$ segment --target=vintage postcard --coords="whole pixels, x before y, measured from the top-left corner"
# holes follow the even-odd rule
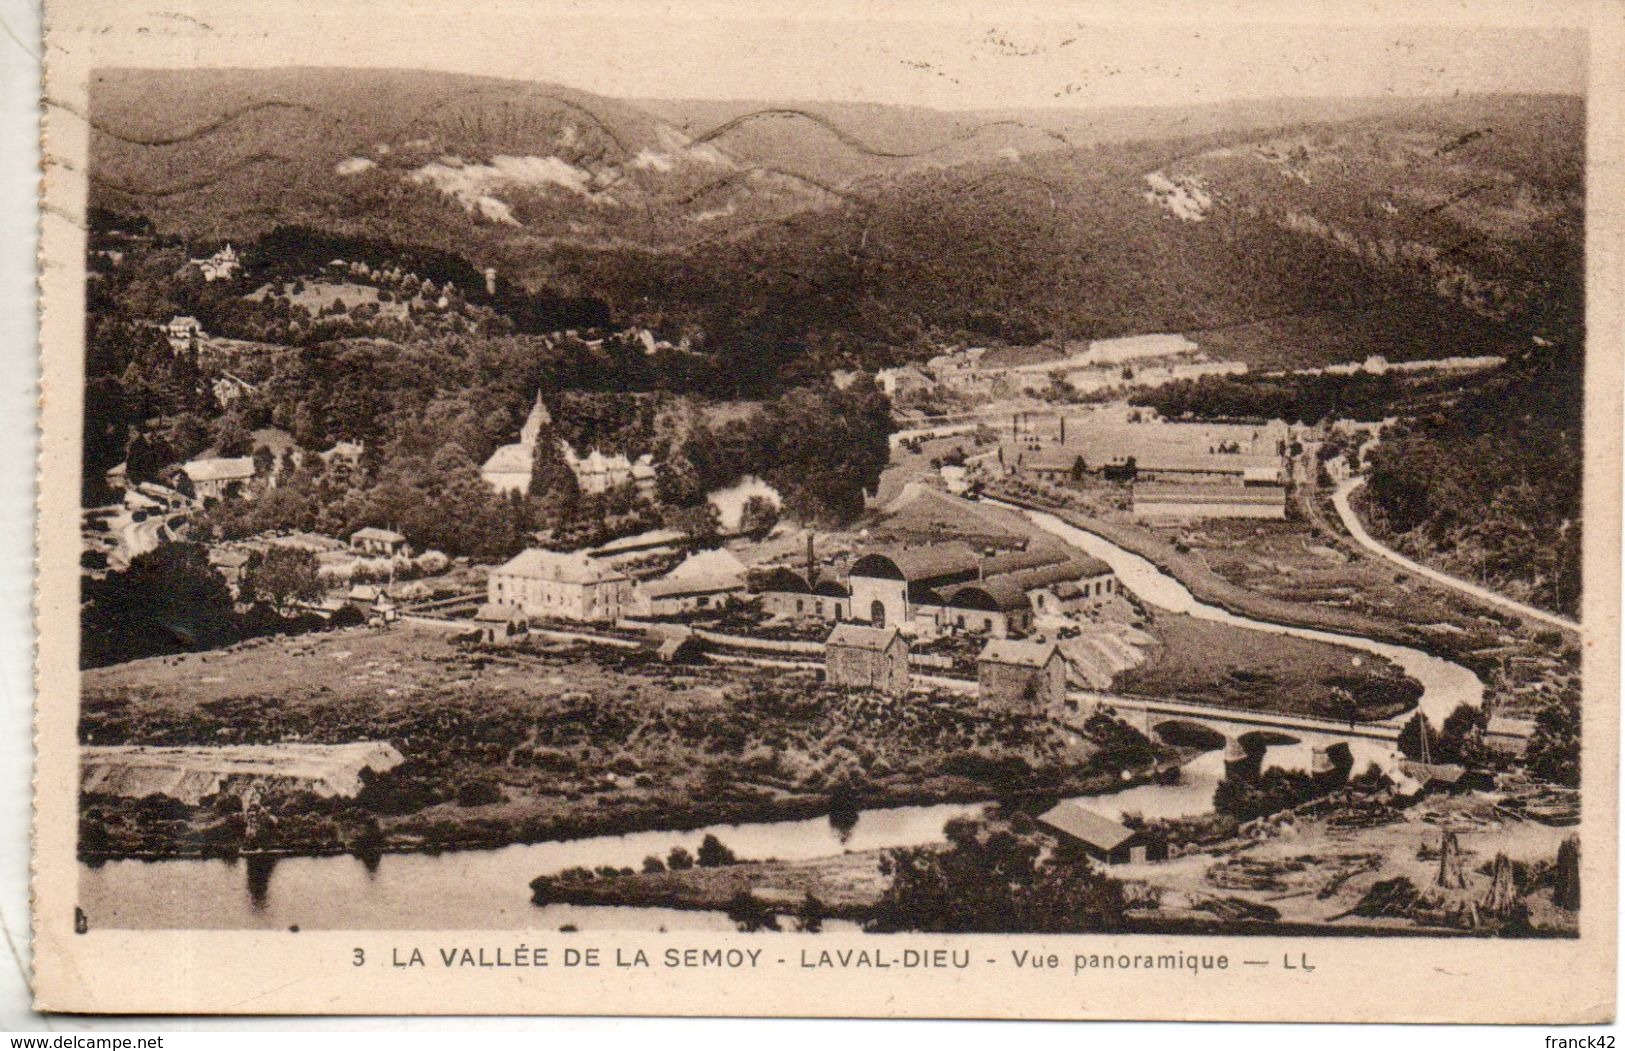
[[[843,3],[289,2],[47,3],[34,925],[39,1007],[76,1012],[654,1014],[1585,1023],[1614,1017],[1619,633],[1622,6],[1615,3]]]

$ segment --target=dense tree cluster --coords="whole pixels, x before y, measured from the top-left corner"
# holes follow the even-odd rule
[[[132,559],[127,569],[83,579],[81,587],[81,667],[96,667],[135,659],[220,647],[256,635],[289,630],[311,630],[324,624],[312,615],[286,617],[277,607],[308,592],[297,568],[277,557],[268,576],[263,561],[259,565],[262,596],[269,604],[257,604],[240,613],[225,580],[209,562],[207,549],[196,543],[168,543]]]
[[[880,864],[890,884],[873,911],[866,929],[882,932],[920,931],[932,933],[1077,933],[1108,931],[1121,927],[1125,911],[1122,882],[1104,876],[1082,853],[1065,842],[1052,845],[1027,822],[1007,824],[960,818],[946,824],[947,848],[904,848],[887,851]]]
[[[1521,354],[1484,385],[1445,409],[1402,420],[1371,453],[1367,507],[1376,525],[1408,553],[1437,562],[1458,575],[1518,593],[1537,604],[1573,616],[1579,608],[1581,584],[1581,521],[1583,358],[1577,341]]]

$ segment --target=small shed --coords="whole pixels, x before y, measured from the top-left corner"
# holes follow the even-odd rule
[[[1066,664],[1056,644],[993,639],[983,649],[977,659],[979,693],[983,702],[1016,709],[1024,708],[1042,710],[1063,708],[1066,700]]]
[[[840,623],[832,630],[825,643],[826,681],[835,685],[870,688],[892,696],[902,696],[909,689],[909,645],[896,627],[878,628],[851,623]]]
[[[499,603],[484,603],[478,608],[474,618],[479,634],[480,641],[490,643],[503,643],[528,632],[528,617],[518,606]]]
[[[1153,860],[1144,830],[1134,830],[1070,801],[1064,801],[1038,817],[1037,822],[1063,840],[1080,848],[1090,857],[1106,865],[1140,863]]]

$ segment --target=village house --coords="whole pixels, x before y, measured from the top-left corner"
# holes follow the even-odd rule
[[[522,609],[514,605],[487,602],[481,605],[476,612],[474,618],[480,641],[495,644],[502,644],[528,632],[528,619]]]
[[[1135,484],[1132,489],[1132,510],[1136,518],[1158,520],[1190,520],[1210,518],[1242,518],[1284,520],[1286,516],[1286,489],[1281,484],[1178,484],[1146,482]]]
[[[605,454],[594,448],[585,456],[578,456],[568,443],[561,443],[564,459],[576,478],[580,492],[587,494],[598,494],[629,484],[634,485],[640,496],[649,497],[653,495],[658,476],[649,453],[641,456],[634,462],[622,453]]]
[[[933,379],[914,366],[902,366],[878,370],[875,377],[876,385],[889,397],[894,398],[911,393],[930,389],[933,385]]]
[[[630,611],[634,601],[634,587],[630,578],[605,560],[596,560],[581,552],[563,553],[532,547],[491,571],[488,581],[488,602],[516,605],[531,617],[545,617],[586,622],[612,623]]]
[[[408,553],[407,541],[403,535],[392,530],[370,527],[365,527],[352,534],[349,543],[352,550],[369,555],[387,557]]]
[[[173,317],[163,326],[163,330],[173,352],[178,354],[188,348],[194,340],[202,340],[205,334],[201,324],[197,318],[189,315],[178,315]]]
[[[1483,735],[1483,743],[1486,748],[1499,754],[1514,758],[1523,758],[1537,725],[1531,720],[1492,714]]]
[[[1058,711],[1066,709],[1066,674],[1065,661],[1054,643],[1023,642],[1005,639],[992,639],[986,645],[977,658],[979,695],[983,703],[1020,711]]]
[[[317,453],[318,457],[326,467],[330,468],[336,465],[353,468],[358,466],[365,451],[364,443],[348,441],[339,441],[330,449]]]
[[[1081,849],[1087,856],[1104,865],[1143,863],[1153,858],[1144,830],[1134,830],[1070,801],[1064,801],[1038,817],[1037,822],[1061,840]]]
[[[381,612],[394,608],[394,603],[386,589],[372,584],[358,584],[351,587],[346,596],[346,600],[349,605],[365,613]]]
[[[223,248],[206,258],[188,260],[190,264],[198,268],[207,282],[231,279],[242,269],[238,253],[229,242]]]
[[[650,615],[667,616],[721,606],[730,597],[744,593],[746,585],[746,568],[738,558],[724,548],[694,553],[664,576],[641,584],[637,589],[640,597],[639,608]]]
[[[825,641],[826,681],[833,685],[873,689],[891,696],[903,696],[909,689],[909,646],[896,627],[881,629],[843,622],[835,626]]]
[[[218,499],[246,495],[248,485],[256,475],[253,457],[235,457],[231,458],[206,458],[187,462],[181,468],[192,484],[195,495],[201,500]]]

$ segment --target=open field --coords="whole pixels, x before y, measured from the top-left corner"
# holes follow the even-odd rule
[[[1276,711],[1338,719],[1382,720],[1412,707],[1421,694],[1421,686],[1378,657],[1329,644],[1233,627],[1158,610],[1145,628],[1163,644],[1151,650],[1146,663],[1120,673],[1113,682],[1114,691],[1128,694],[1195,701],[1248,710]]]
[[[406,762],[371,781],[354,800],[280,799],[259,849],[293,852],[488,846],[640,829],[697,827],[718,822],[813,816],[837,804],[865,806],[1079,793],[1117,782],[1124,768],[1149,765],[1151,752],[1104,751],[1047,718],[981,709],[969,698],[931,695],[895,699],[823,687],[809,671],[741,669],[738,665],[676,669],[649,654],[580,645],[486,651],[462,647],[435,633],[402,626],[386,633],[360,629],[296,638],[265,639],[210,653],[138,661],[86,673],[80,735],[85,744],[203,744],[390,741]],[[230,853],[245,846],[235,799],[209,800],[195,808],[91,798],[86,803],[86,852],[109,855]]]
[[[1117,513],[1096,513],[1089,494],[1101,490],[1027,486],[1013,498],[1051,508],[1167,570],[1201,600],[1256,619],[1378,639],[1420,648],[1468,666],[1486,682],[1486,694],[1509,714],[1535,712],[1548,698],[1579,689],[1579,653],[1557,629],[1532,630],[1513,616],[1479,606],[1456,593],[1432,585],[1371,556],[1328,527],[1316,527],[1319,516],[1276,522],[1213,520],[1166,526],[1148,526]],[[1300,492],[1299,508],[1308,498]]]

